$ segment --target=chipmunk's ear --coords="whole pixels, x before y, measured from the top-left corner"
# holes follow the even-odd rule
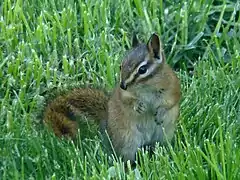
[[[149,53],[153,54],[154,58],[155,58],[160,61],[162,61],[161,52],[161,44],[159,36],[155,33],[153,33],[148,41],[147,45]]]
[[[136,33],[134,33],[132,39],[132,46],[133,48],[139,45],[139,41],[137,37]]]

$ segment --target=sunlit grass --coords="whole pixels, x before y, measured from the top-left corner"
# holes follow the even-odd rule
[[[133,179],[142,177],[144,179],[237,179],[240,175],[239,165],[240,161],[239,137],[240,105],[240,45],[239,41],[240,25],[239,11],[240,4],[232,1],[161,1],[152,0],[148,1],[132,0],[123,1],[83,1],[65,0],[61,1],[45,0],[36,1],[32,0],[3,0],[0,4],[0,140],[0,179],[87,179],[91,178],[96,179]],[[83,86],[87,84],[104,88],[110,91],[118,81],[119,64],[122,58],[131,45],[131,36],[136,31],[140,39],[145,42],[151,33],[156,32],[161,35],[168,63],[178,71],[182,87],[181,115],[173,146],[157,147],[152,157],[146,152],[141,153],[137,170],[130,169],[127,173],[122,164],[107,156],[101,145],[100,139],[96,136],[97,132],[93,130],[89,131],[89,138],[83,138],[80,133],[75,143],[65,140],[58,139],[43,127],[38,115],[43,110],[44,95],[51,93],[53,88],[66,89],[72,86]]]

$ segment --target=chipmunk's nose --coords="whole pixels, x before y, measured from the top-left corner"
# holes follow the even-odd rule
[[[126,90],[127,88],[127,86],[125,82],[123,81],[121,81],[120,86],[121,89]]]

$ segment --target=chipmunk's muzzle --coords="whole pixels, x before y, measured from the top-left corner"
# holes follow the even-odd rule
[[[120,86],[121,89],[126,90],[127,88],[127,86],[125,82],[123,81],[121,81]]]

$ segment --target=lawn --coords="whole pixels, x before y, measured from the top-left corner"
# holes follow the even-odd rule
[[[220,1],[214,0],[189,1],[177,0],[172,1],[154,0],[144,1],[136,0],[116,1],[104,0],[100,1],[90,0],[83,1],[71,0],[56,1],[52,0],[1,0],[0,5],[0,135],[0,179],[153,179],[240,179],[240,45],[240,2],[227,0]],[[182,90],[181,111],[178,126],[173,144],[163,147],[157,145],[153,157],[146,151],[141,153],[139,161],[135,170],[130,167],[126,170],[121,162],[107,156],[101,145],[96,129],[89,127],[87,133],[80,132],[76,142],[57,138],[42,125],[41,118],[41,112],[48,97],[54,89],[66,90],[70,87],[82,86],[88,84],[104,88],[110,92],[118,80],[119,65],[125,53],[131,46],[131,38],[134,31],[142,41],[146,41],[152,32],[156,32],[160,35],[163,42],[167,61],[176,71],[181,81]]]

